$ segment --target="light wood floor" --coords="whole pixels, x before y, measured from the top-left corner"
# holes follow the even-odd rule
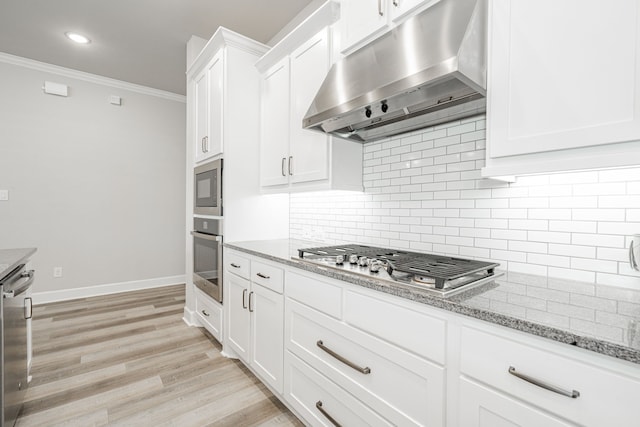
[[[302,426],[299,421],[240,362],[220,356],[220,344],[201,328],[188,327],[182,320],[184,303],[184,285],[34,306],[32,380],[17,426],[161,426]]]

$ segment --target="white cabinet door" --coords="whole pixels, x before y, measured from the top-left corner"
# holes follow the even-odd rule
[[[433,2],[435,0],[391,0],[389,6],[389,10],[390,18],[394,21],[405,16],[410,12],[414,10],[419,6],[423,5],[429,2]]]
[[[195,146],[195,160],[199,161],[204,158],[206,138],[208,134],[208,75],[206,67],[201,73],[196,76],[194,80],[195,84],[195,140],[194,142]]]
[[[289,174],[288,170],[289,152],[289,81],[289,58],[285,57],[264,75],[261,82],[261,104],[260,183],[264,187],[288,184]]]
[[[230,346],[238,355],[238,356],[249,363],[250,327],[250,314],[248,307],[249,288],[250,284],[248,280],[239,277],[233,274],[227,274],[225,283],[227,288],[227,300],[224,302],[227,313],[227,330],[228,336],[227,341]]]
[[[532,2],[499,0],[491,2],[490,15],[488,101],[488,155],[493,158],[593,146],[640,139],[640,33],[638,25],[640,18],[640,2],[636,0],[623,0],[607,3],[605,8],[601,0],[544,0]]]
[[[459,425],[467,427],[567,427],[576,425],[566,422],[513,398],[495,391],[483,385],[476,383],[465,378],[460,378]]]
[[[292,183],[310,182],[329,178],[329,137],[323,133],[302,129],[302,120],[322,83],[330,67],[329,29],[325,28],[315,36],[301,46],[290,55],[291,79],[291,115],[290,146],[291,164],[289,165]]]
[[[195,79],[195,118],[196,122],[195,161],[199,162],[222,153],[223,129],[223,107],[224,85],[223,51],[221,49]]]
[[[223,51],[221,50],[215,56],[208,67],[209,93],[209,114],[208,112],[209,124],[208,136],[205,146],[206,147],[205,158],[212,157],[222,153],[223,149],[223,110],[224,90],[223,67]]]
[[[251,365],[260,375],[266,381],[278,392],[282,394],[283,386],[283,330],[284,324],[283,295],[277,293],[252,282],[250,307],[252,318],[252,352]]]
[[[371,38],[378,34],[382,33],[387,27],[387,2],[391,0],[347,0],[341,2],[342,42],[342,46],[341,51],[346,51],[365,39]]]

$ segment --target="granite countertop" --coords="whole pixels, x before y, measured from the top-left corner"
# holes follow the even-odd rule
[[[9,273],[18,266],[23,263],[27,260],[36,252],[37,248],[22,248],[20,249],[0,249],[0,279],[2,279],[5,275]]]
[[[225,247],[354,284],[518,330],[635,363],[640,364],[640,291],[624,288],[516,273],[505,273],[494,281],[447,298],[443,298],[400,283],[395,284],[303,262],[296,260],[299,248],[323,246],[327,243],[291,239],[271,240],[225,243]]]

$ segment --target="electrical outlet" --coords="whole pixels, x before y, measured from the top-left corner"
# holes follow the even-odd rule
[[[5,201],[9,200],[9,190],[0,190],[0,201]]]
[[[59,278],[63,276],[63,271],[62,267],[54,267],[53,272],[53,277],[55,278]]]

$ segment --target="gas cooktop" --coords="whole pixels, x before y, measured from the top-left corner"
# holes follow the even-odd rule
[[[298,249],[298,260],[358,275],[389,282],[398,283],[418,288],[440,296],[446,297],[491,281],[500,275],[494,271],[499,264],[453,257],[352,244]]]

